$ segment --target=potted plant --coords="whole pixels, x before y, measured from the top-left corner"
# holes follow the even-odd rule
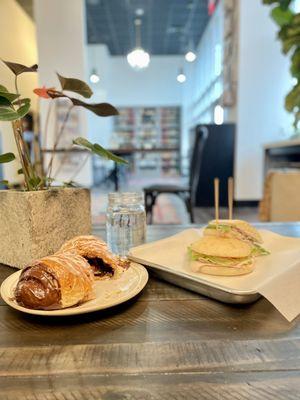
[[[263,0],[263,4],[272,5],[271,16],[272,18],[279,27],[278,36],[282,43],[282,52],[285,54],[290,54],[291,58],[290,71],[294,81],[294,86],[286,96],[285,99],[285,107],[287,111],[294,114],[294,128],[297,130],[300,117],[300,13],[296,13],[292,8],[293,2],[292,0]]]
[[[46,173],[37,168],[31,160],[26,142],[23,137],[22,119],[30,110],[30,99],[21,97],[18,86],[18,76],[24,73],[35,73],[38,68],[37,64],[29,67],[16,63],[3,61],[14,75],[15,87],[13,93],[0,84],[0,120],[12,123],[12,129],[17,149],[17,154],[7,153],[0,155],[0,163],[6,163],[18,158],[21,165],[19,172],[23,177],[23,188],[19,190],[10,189],[6,190],[0,190],[0,263],[21,268],[34,259],[50,254],[58,250],[62,243],[76,235],[89,234],[91,230],[90,199],[89,189],[63,186],[58,187],[53,186],[53,179],[51,174],[53,159],[52,155]],[[111,105],[107,103],[90,104],[78,97],[90,98],[93,93],[89,86],[79,79],[67,78],[57,74],[61,89],[49,88],[40,88],[33,90],[37,95],[52,101],[64,97],[70,102],[70,110],[74,107],[82,107],[102,117],[117,115],[118,111]],[[79,146],[97,155],[114,161],[118,163],[127,163],[121,158],[104,149],[99,143],[90,143],[86,138],[78,137],[73,141],[74,145]],[[53,146],[53,154],[58,144],[69,116],[68,112]],[[72,97],[65,92],[75,93],[77,97]]]

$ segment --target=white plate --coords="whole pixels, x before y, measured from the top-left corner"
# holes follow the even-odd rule
[[[20,311],[30,314],[48,316],[62,316],[82,314],[105,309],[125,302],[138,294],[145,286],[148,280],[148,272],[142,265],[135,263],[131,263],[130,268],[123,273],[118,279],[104,280],[100,280],[96,281],[95,286],[96,298],[80,305],[64,309],[47,311],[30,309],[20,306],[14,299],[14,291],[18,281],[21,271],[16,272],[11,275],[2,283],[0,291],[3,300],[11,307]]]

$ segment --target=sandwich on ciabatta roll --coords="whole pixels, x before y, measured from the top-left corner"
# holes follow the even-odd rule
[[[233,237],[226,237],[216,235],[212,236],[205,236],[190,245],[189,249],[189,253],[191,260],[191,265],[194,272],[200,272],[206,274],[228,276],[243,275],[252,272],[254,268],[254,260],[252,254],[252,249],[250,244]]]
[[[260,245],[263,241],[261,236],[257,229],[255,228],[247,222],[242,220],[227,220],[223,219],[218,221],[214,220],[209,222],[208,226],[204,230],[204,236],[221,236],[227,238],[234,238],[249,244],[251,247],[251,254],[256,257],[259,256],[267,255],[270,253]]]

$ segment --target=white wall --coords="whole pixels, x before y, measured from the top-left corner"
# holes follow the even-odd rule
[[[112,56],[108,53],[106,46],[102,45],[88,45],[88,54],[89,72],[95,67],[101,79],[97,84],[91,85],[94,92],[92,101],[107,101],[117,107],[128,106],[180,106],[182,103],[182,85],[178,84],[176,80],[177,73],[182,61],[182,57],[174,56],[152,56],[149,67],[144,70],[138,71],[133,70],[127,62],[126,57]],[[89,127],[89,136],[92,141],[100,140],[100,144],[109,145],[109,138],[112,127],[112,118],[97,119],[92,115],[88,115]]]
[[[240,0],[239,49],[237,115],[237,136],[235,166],[235,199],[240,200],[256,200],[261,198],[263,183],[263,154],[262,145],[266,142],[283,139],[283,133],[291,133],[291,116],[284,111],[284,98],[291,86],[291,78],[289,74],[289,57],[281,55],[281,43],[275,38],[278,29],[269,16],[271,8],[263,5],[261,0]]]
[[[111,73],[110,96],[113,102],[119,106],[125,105],[138,106],[143,105],[148,106],[162,106],[181,105],[182,99],[182,86],[175,80],[178,73],[178,69],[182,61],[182,57],[174,56],[152,56],[150,64],[147,69],[140,71],[133,70],[129,65],[125,57],[111,57]]]
[[[2,59],[27,65],[31,65],[37,63],[37,54],[35,28],[34,23],[21,7],[15,0],[0,0],[0,24],[3,34],[0,43],[0,54]],[[28,73],[19,76],[19,88],[24,97],[31,97],[31,110],[37,111],[37,96],[33,94],[32,90],[37,86],[37,74],[33,73]],[[17,151],[10,122],[4,122],[0,121],[0,138],[2,145],[2,152],[13,152],[17,157]],[[22,180],[21,176],[17,175],[17,171],[20,167],[19,162],[15,161],[7,164],[2,164],[3,168],[3,177],[11,182],[16,182]],[[4,85],[14,93],[14,75],[4,64],[0,63],[0,73],[1,79],[0,84]]]
[[[86,74],[85,18],[84,5],[84,0],[34,0],[37,34],[39,61],[39,81],[41,86],[51,87],[53,86],[59,88],[59,83],[55,72],[59,72],[62,76],[84,79]],[[87,163],[82,169],[75,179],[80,184],[87,186],[91,185],[91,164]],[[79,107],[75,107],[79,117],[79,136],[87,136],[87,112]],[[55,122],[55,118],[53,117],[49,126],[49,131],[48,136],[50,140],[47,147],[51,148],[58,129]],[[50,100],[41,100],[41,128],[44,129],[48,109]],[[62,181],[69,180],[73,174],[63,171],[57,176],[57,181]],[[54,157],[53,169],[54,174],[59,164]]]

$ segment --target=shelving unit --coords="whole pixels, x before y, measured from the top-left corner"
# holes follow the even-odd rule
[[[140,148],[145,149],[166,148],[166,152],[136,153],[133,157],[133,171],[138,174],[148,175],[175,176],[180,174],[180,134],[181,130],[180,107],[124,107],[119,109],[120,115],[114,118],[114,127],[112,137],[112,143],[119,148]]]

